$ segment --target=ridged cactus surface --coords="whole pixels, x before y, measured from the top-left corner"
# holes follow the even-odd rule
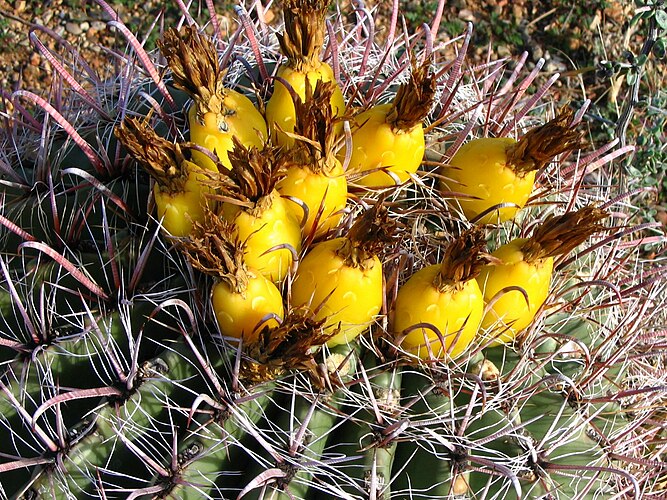
[[[127,52],[117,54],[118,78],[101,82],[84,63],[62,52],[50,53],[60,86],[51,100],[20,89],[2,101],[0,249],[0,498],[310,499],[525,498],[584,499],[662,497],[665,481],[656,408],[664,404],[664,345],[660,343],[665,293],[662,267],[642,260],[636,249],[649,227],[633,225],[631,199],[619,178],[619,161],[633,147],[585,142],[587,101],[556,110],[549,93],[553,81],[525,68],[525,58],[473,66],[466,60],[473,26],[453,40],[439,36],[439,15],[415,33],[404,33],[396,15],[381,37],[375,33],[373,10],[331,6],[324,0],[285,0],[271,7],[289,22],[267,26],[261,2],[237,9],[236,31],[221,37],[212,1],[199,23],[183,9],[184,28],[169,30],[150,54],[119,18],[108,25],[128,40]],[[112,9],[98,0],[101,18]]]

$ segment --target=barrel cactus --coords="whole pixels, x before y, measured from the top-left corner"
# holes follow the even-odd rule
[[[106,2],[96,0],[112,28],[128,39],[128,51],[118,58],[118,78],[102,81],[81,61],[48,52],[63,87],[52,101],[19,89],[3,101],[0,291],[0,495],[4,498],[350,498],[573,498],[660,497],[664,492],[664,390],[663,300],[662,267],[643,261],[636,249],[651,226],[632,224],[632,193],[626,193],[617,176],[617,160],[633,150],[613,142],[597,147],[583,142],[587,100],[563,116],[548,99],[552,79],[540,78],[541,63],[527,72],[524,58],[472,67],[465,63],[473,25],[456,39],[439,38],[442,0],[431,23],[410,34],[400,30],[397,1],[386,34],[375,36],[374,12],[360,4],[352,11],[330,9],[324,0],[292,0],[281,3],[290,13],[290,49],[302,44],[310,59],[329,66],[347,107],[334,113],[318,111],[315,96],[332,94],[316,76],[306,78],[304,93],[289,91],[296,111],[319,122],[282,129],[274,112],[270,125],[243,131],[255,140],[249,147],[233,136],[225,166],[199,135],[227,133],[226,119],[244,111],[220,104],[226,88],[254,105],[251,123],[256,123],[277,84],[290,91],[291,83],[277,74],[285,56],[299,68],[299,54],[284,54],[282,25],[267,25],[261,1],[238,7],[236,31],[223,38],[212,2],[207,3],[209,17],[198,19],[178,0],[187,28],[168,32],[169,63],[160,51],[147,52]],[[557,115],[567,117],[569,147],[545,158],[533,143],[535,186],[525,207],[506,202],[485,208],[485,226],[466,218],[459,202],[468,196],[445,183],[450,160],[463,145],[478,137],[509,137],[511,144]],[[551,256],[546,293],[522,327],[482,320],[509,295],[530,303],[529,285],[511,282],[485,299],[481,267],[499,265],[496,249],[520,237],[546,247],[575,230],[566,214],[592,214],[598,214],[582,238]],[[389,128],[403,120],[424,131],[426,150],[418,172],[392,176],[391,159],[370,167],[392,180],[373,187],[349,166],[357,115],[387,102],[401,102],[387,112]],[[288,252],[293,258],[285,276],[269,275],[259,292],[246,283],[258,273],[246,260],[248,238],[240,240],[223,205],[253,213],[276,199],[295,205],[280,217],[303,213],[302,227],[329,218],[325,229],[304,231],[300,243],[274,243],[262,253]],[[335,215],[293,196],[269,194],[296,156],[341,163],[347,184],[348,204]],[[155,204],[164,187],[150,177],[156,166],[177,180],[176,165],[199,170],[196,208],[182,210],[186,232],[172,235]],[[234,325],[233,313],[213,303],[212,288],[223,282],[253,311],[241,332],[222,333],[220,325]],[[398,293],[413,274],[435,265],[423,294],[416,290],[397,308]],[[123,124],[140,122],[157,136],[131,148],[123,137]],[[265,312],[267,287],[276,287],[284,303]],[[455,322],[452,315],[462,297],[476,303]],[[220,67],[210,68],[210,55],[201,59],[202,47],[213,47]],[[432,289],[447,295],[448,302],[427,304]],[[335,247],[327,257],[318,257],[314,250],[324,244]],[[556,220],[557,238],[538,237]],[[267,225],[286,227],[286,220],[273,219],[256,228],[254,235]],[[506,207],[515,215],[506,222],[493,215]],[[193,53],[178,37],[198,43]],[[299,266],[308,256],[322,265]],[[216,218],[210,225],[189,215]],[[410,78],[418,70],[422,86]]]

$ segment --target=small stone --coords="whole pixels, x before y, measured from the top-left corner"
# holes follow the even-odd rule
[[[81,30],[81,31],[85,32],[86,31],[90,28],[90,24],[86,21],[82,21],[79,26]]]
[[[552,61],[547,61],[543,68],[546,73],[555,73],[564,71],[564,69],[562,65],[555,61],[551,60]]]
[[[65,26],[66,31],[71,34],[77,36],[81,34],[82,30],[79,24],[74,22],[67,22]]]
[[[41,57],[39,53],[35,52],[31,54],[30,60],[30,64],[33,66],[39,66],[39,65],[41,61]]]
[[[512,53],[509,47],[505,45],[499,45],[497,48],[497,53],[499,57],[509,57],[513,54]]]
[[[94,29],[98,31],[101,31],[105,29],[107,25],[105,22],[99,21],[93,21],[91,25],[91,29]]]
[[[544,52],[542,48],[539,44],[533,43],[532,46],[532,58],[535,62],[536,61],[542,58],[544,54]]]
[[[658,211],[655,216],[657,221],[661,223],[665,226],[667,227],[667,212],[663,211]]]
[[[476,18],[474,14],[471,10],[467,9],[461,9],[458,14],[458,18],[462,20],[475,23],[476,22]]]

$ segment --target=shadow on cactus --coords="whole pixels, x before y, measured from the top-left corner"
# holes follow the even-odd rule
[[[48,100],[21,89],[2,103],[0,242],[0,498],[561,498],[664,497],[664,328],[665,266],[659,261],[643,262],[636,251],[648,226],[628,226],[632,194],[619,191],[617,161],[634,148],[611,143],[597,147],[572,142],[560,149],[532,144],[542,161],[531,173],[532,192],[520,203],[494,196],[503,183],[481,164],[452,160],[478,138],[505,138],[509,147],[557,115],[548,93],[555,80],[525,69],[525,57],[472,67],[465,62],[473,26],[452,40],[440,35],[440,18],[410,34],[400,31],[396,14],[381,39],[374,34],[373,12],[360,6],[354,19],[335,13],[325,0],[289,0],[287,19],[308,15],[284,35],[280,23],[267,27],[261,3],[237,8],[238,28],[229,39],[203,34],[208,20],[215,35],[218,20],[182,12],[188,28],[169,31],[156,52],[147,53],[121,18],[108,24],[128,41],[128,54],[117,53],[118,78],[103,82],[80,60],[72,61],[33,38],[63,82]],[[402,99],[423,103],[415,128],[424,134],[425,151],[416,171],[394,163],[395,151],[381,151],[364,170],[376,169],[392,180],[376,187],[361,182],[350,159],[382,144],[354,140],[362,126],[367,137],[412,133],[393,126],[402,107],[383,113],[400,88]],[[344,169],[317,168],[319,201],[305,200],[302,176],[284,174],[309,159],[339,161]],[[253,127],[246,145],[229,124],[244,109],[220,104],[229,95],[251,107]],[[345,207],[325,208],[329,175],[348,186]],[[286,75],[304,63],[327,69],[307,75],[310,91],[302,93]],[[564,111],[568,129],[583,128],[588,104]],[[218,63],[207,80],[187,81],[198,66],[194,56]],[[341,90],[345,104],[320,113],[313,106]],[[428,100],[420,99],[411,74],[428,75]],[[259,215],[287,202],[298,208],[262,219]],[[255,263],[290,256],[274,273]],[[465,205],[470,199],[483,206],[468,221]],[[106,1],[96,0],[102,17],[112,13]],[[267,128],[265,101],[273,103]],[[312,126],[298,113],[324,122]],[[194,193],[182,204],[173,196]],[[269,101],[278,87],[281,101]]]

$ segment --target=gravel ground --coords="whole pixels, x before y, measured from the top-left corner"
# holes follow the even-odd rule
[[[602,53],[617,45],[621,51],[623,22],[631,15],[631,2],[593,1],[581,19],[575,9],[561,0],[530,1],[486,0],[457,0],[448,2],[443,17],[443,33],[458,34],[463,30],[467,21],[473,22],[476,29],[470,56],[477,61],[486,60],[490,46],[493,58],[516,55],[527,49],[530,63],[546,58],[545,73],[572,71],[577,76],[576,69],[598,62]],[[107,48],[118,47],[123,51],[124,41],[114,30],[107,27],[108,15],[92,0],[0,0],[0,88],[10,92],[20,87],[45,93],[51,84],[52,69],[27,35],[32,31],[50,49],[67,57],[68,53],[61,41],[71,44],[93,68],[103,75],[109,64]],[[162,25],[173,25],[180,15],[175,1],[141,0],[107,0],[139,38],[149,33],[153,24],[157,22],[146,44],[152,45]],[[402,1],[401,6],[410,30],[431,17],[437,2],[432,0]],[[216,0],[219,21],[224,30],[231,28],[234,22],[229,11],[234,2],[227,0]],[[387,0],[383,2],[365,2],[369,6],[377,4],[376,22],[379,33],[386,22],[393,2]],[[191,10],[194,15],[205,10],[204,0],[193,0]],[[342,12],[354,12],[349,0],[345,0],[341,6]],[[569,82],[565,79],[566,87],[577,86],[577,81]],[[37,26],[44,26],[53,32],[51,36]],[[594,87],[597,83],[590,77],[586,83]],[[274,17],[272,10],[268,12],[269,21]]]

